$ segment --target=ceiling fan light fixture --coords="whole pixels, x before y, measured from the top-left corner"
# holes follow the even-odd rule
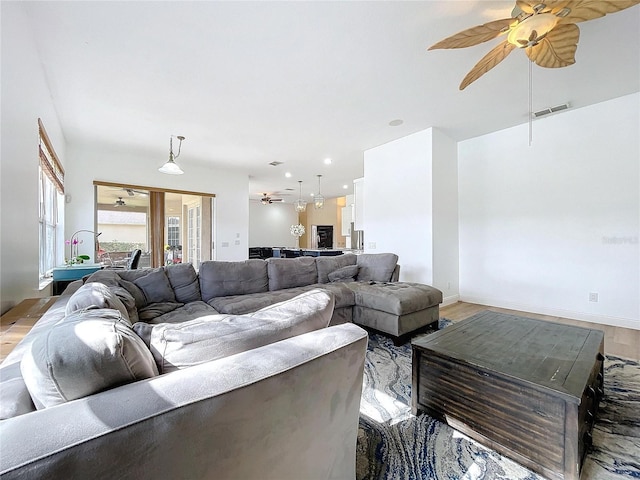
[[[514,27],[510,31],[507,37],[507,41],[511,44],[519,48],[525,48],[537,45],[557,24],[560,19],[555,15],[551,13],[533,14],[520,22]]]
[[[181,144],[185,137],[183,136],[177,136],[178,140],[180,141],[178,154],[174,155],[172,147],[172,143],[173,136],[170,137],[170,146],[169,159],[163,166],[158,169],[161,173],[175,175],[180,175],[185,173],[180,167],[174,160],[180,155],[181,148]]]

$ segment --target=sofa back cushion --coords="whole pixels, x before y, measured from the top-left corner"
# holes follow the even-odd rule
[[[127,320],[130,320],[127,309],[119,297],[107,285],[97,282],[90,282],[84,284],[74,293],[70,297],[65,310],[65,314],[68,315],[78,310],[87,309],[101,309],[105,308],[118,310]],[[115,285],[114,289],[120,288]],[[129,296],[132,302],[134,299]]]
[[[328,277],[330,273],[347,266],[352,266],[357,264],[357,256],[349,253],[340,255],[323,257],[321,256],[316,258],[316,263],[318,275],[317,283],[326,283],[330,282]]]
[[[269,289],[271,291],[310,285],[317,283],[318,276],[315,257],[303,257],[294,258],[269,258],[266,262],[268,267]]]
[[[168,278],[163,268],[158,268],[156,269],[145,269],[146,274],[135,279],[133,283],[143,291],[147,304],[170,302],[176,302],[176,297]]]
[[[251,259],[243,261],[232,262],[218,261],[208,261],[201,263],[199,271],[200,289],[203,301],[207,302],[216,297],[265,292],[269,290],[266,261],[258,259]]]
[[[201,300],[201,295],[198,277],[196,271],[191,263],[176,264],[165,267],[165,272],[172,288],[174,292],[176,301],[180,303],[189,303]]]
[[[150,326],[140,323],[133,326],[134,330],[147,340],[160,372],[166,373],[242,352],[328,326],[334,307],[334,299],[332,294],[321,290],[312,290],[289,300],[272,305],[251,314],[242,316],[221,314],[205,316],[177,324],[167,323]]]
[[[150,352],[142,340],[133,331],[130,324],[119,311],[111,309],[77,310],[37,336],[25,352],[20,365],[22,376],[37,409],[46,408],[124,384],[158,375],[156,365]]]
[[[369,281],[390,282],[399,257],[392,253],[381,253],[379,254],[363,254],[357,255],[357,264],[359,268],[357,280],[362,281]]]

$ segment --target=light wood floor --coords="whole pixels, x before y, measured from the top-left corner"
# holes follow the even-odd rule
[[[459,302],[452,305],[440,308],[440,314],[441,318],[446,318],[454,322],[463,320],[481,311],[487,310],[505,313],[548,321],[584,327],[586,328],[597,329],[604,331],[604,344],[605,354],[618,356],[638,361],[640,361],[640,330],[630,329],[586,322],[559,317],[525,312],[462,302]]]

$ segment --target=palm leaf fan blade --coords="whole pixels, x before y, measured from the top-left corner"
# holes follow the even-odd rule
[[[504,41],[493,49],[479,61],[469,73],[465,77],[460,85],[459,89],[462,90],[493,68],[508,56],[511,51],[516,47],[508,42]]]
[[[539,5],[539,1],[535,0],[516,0],[516,6],[524,12],[528,14],[533,14],[534,12],[534,8],[538,3]]]
[[[510,25],[516,21],[512,18],[508,18],[490,22],[485,24],[470,28],[449,37],[431,46],[428,50],[441,49],[446,49],[463,48],[476,45],[492,39],[507,31]]]
[[[575,54],[578,44],[580,33],[579,28],[573,24],[569,24],[558,26],[548,33],[544,39],[534,47],[525,49],[527,56],[539,66],[549,68],[557,68],[569,66],[575,63]]]
[[[566,7],[571,10],[566,16],[559,19],[560,24],[578,23],[602,17],[608,14],[617,12],[631,7],[640,4],[640,0],[574,0],[567,2]]]

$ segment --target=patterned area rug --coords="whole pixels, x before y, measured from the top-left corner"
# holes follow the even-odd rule
[[[411,343],[396,348],[386,336],[370,335],[366,361],[357,448],[357,480],[428,480],[543,480],[544,478],[472,440],[448,426],[426,415],[416,417],[411,414]],[[601,403],[593,434],[593,446],[584,463],[581,480],[627,480],[640,478],[640,363],[607,355],[605,363],[605,398]],[[440,329],[450,324],[448,320],[441,319]]]

